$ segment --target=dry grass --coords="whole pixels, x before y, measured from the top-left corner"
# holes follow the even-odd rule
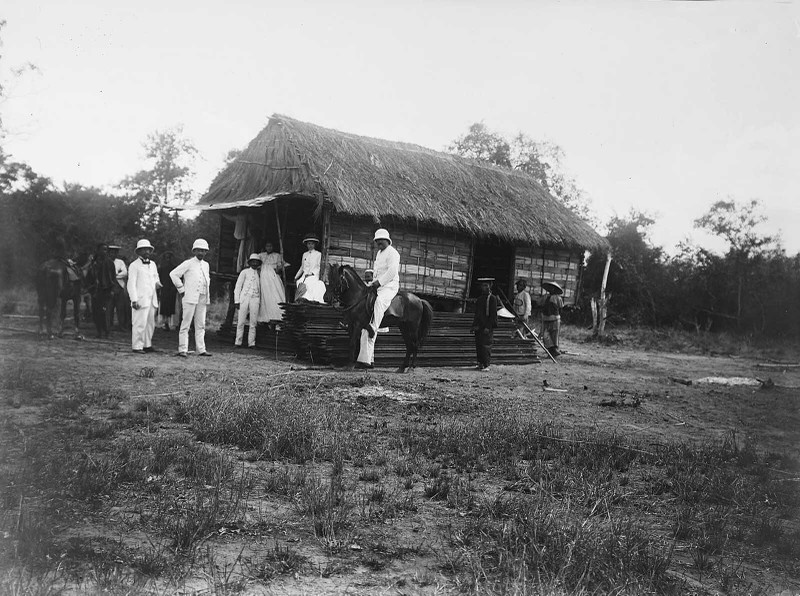
[[[102,385],[62,387],[29,403],[39,410],[34,424],[14,419],[3,424],[0,476],[3,542],[0,563],[8,572],[0,578],[2,593],[53,594],[62,590],[169,593],[202,582],[211,593],[235,593],[247,587],[266,588],[288,575],[304,578],[346,575],[359,565],[383,575],[405,559],[419,567],[414,586],[487,594],[681,594],[687,588],[671,571],[689,569],[710,588],[730,595],[752,591],[739,562],[761,556],[788,578],[800,578],[800,534],[797,523],[800,498],[791,479],[800,466],[787,455],[766,453],[731,433],[721,442],[645,444],[609,432],[571,430],[515,408],[495,406],[481,412],[428,410],[425,416],[405,415],[390,424],[380,424],[356,402],[337,398],[353,381],[331,377],[324,384],[308,376],[269,382],[263,378],[187,373],[182,382],[192,386],[189,397],[133,399],[123,390]],[[40,372],[34,364],[16,367],[8,388],[29,392]],[[398,530],[410,524],[432,531],[425,539]],[[222,552],[224,545],[234,545],[233,555]]]

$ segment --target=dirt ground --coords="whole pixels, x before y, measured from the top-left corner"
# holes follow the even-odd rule
[[[26,362],[49,374],[53,388],[109,384],[133,398],[183,395],[214,376],[256,377],[275,383],[286,377],[304,379],[331,388],[332,399],[359,407],[361,417],[377,426],[395,424],[402,418],[424,417],[428,410],[444,413],[479,413],[509,404],[544,421],[552,421],[568,429],[602,430],[637,439],[644,446],[686,441],[700,443],[734,437],[740,445],[750,442],[759,450],[800,458],[800,367],[782,366],[766,359],[638,351],[622,345],[610,346],[584,342],[580,331],[572,330],[562,345],[565,353],[556,364],[548,360],[525,366],[494,364],[488,372],[473,371],[471,362],[460,368],[427,368],[401,376],[386,368],[365,372],[310,366],[305,362],[258,350],[235,350],[209,334],[208,343],[213,358],[175,358],[177,333],[157,330],[154,345],[161,351],[143,356],[131,353],[128,338],[120,333],[110,340],[37,339],[30,320],[4,318],[0,324],[0,363],[6,372]],[[431,544],[426,556],[399,559],[378,571],[360,561],[326,573],[297,573],[275,579],[264,594],[368,593],[373,594],[450,593],[462,590],[438,570],[443,566],[436,556],[439,535],[427,522],[422,504],[417,515],[410,515],[350,537],[341,557],[358,554],[370,544],[389,543],[400,535],[408,545]],[[266,542],[291,544],[321,570],[332,563],[321,552],[313,536],[289,524],[247,534],[252,530],[228,529],[241,538],[243,531],[252,543],[227,538],[224,531],[213,542],[218,561],[228,561]],[[772,586],[775,592],[800,593],[798,578],[769,576],[761,567],[759,586]],[[15,407],[6,390],[1,415],[20,424],[37,416],[34,407]],[[101,522],[92,520],[73,529],[77,536],[97,522],[109,527],[115,514],[122,516],[127,510],[123,503]],[[716,593],[699,578],[681,569],[694,593]],[[708,377],[751,379],[750,386],[697,381]],[[800,351],[781,359],[788,363],[800,363]],[[266,467],[266,462],[250,462],[240,457],[248,465]],[[202,582],[186,586],[203,592]],[[164,422],[164,433],[177,427]],[[426,502],[425,507],[442,506]]]

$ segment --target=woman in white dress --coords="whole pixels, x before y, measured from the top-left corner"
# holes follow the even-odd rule
[[[297,283],[297,290],[296,299],[302,299],[317,302],[324,303],[324,296],[326,289],[324,282],[320,279],[321,254],[316,248],[319,240],[314,234],[308,234],[303,241],[308,250],[303,254],[301,267],[295,276]]]
[[[273,246],[272,242],[265,242],[264,251],[258,255],[262,262],[260,274],[260,280],[261,298],[258,317],[258,322],[282,321],[283,311],[278,304],[286,302],[285,290],[283,282],[279,274],[283,269],[285,264],[281,254],[273,251]]]

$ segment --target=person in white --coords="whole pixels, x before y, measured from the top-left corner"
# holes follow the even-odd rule
[[[209,250],[209,245],[205,239],[197,239],[193,244],[192,250],[193,256],[180,264],[171,271],[169,275],[182,299],[182,308],[183,312],[179,335],[178,356],[188,357],[188,336],[189,328],[194,320],[195,339],[196,349],[199,356],[212,356],[206,349],[204,338],[205,332],[205,322],[207,307],[210,302],[210,275],[208,263],[204,260]]]
[[[143,239],[138,241],[135,251],[138,258],[132,262],[128,271],[127,290],[131,301],[132,341],[132,352],[139,354],[155,351],[152,345],[152,339],[155,327],[155,314],[158,307],[157,291],[161,286],[156,265],[151,259],[154,248],[147,239]]]
[[[378,229],[375,233],[374,242],[378,250],[374,263],[374,280],[369,284],[377,289],[377,295],[374,306],[372,319],[370,324],[373,332],[371,337],[367,330],[362,330],[359,355],[357,359],[356,366],[360,368],[372,368],[374,361],[374,354],[376,335],[383,319],[384,314],[399,291],[400,254],[392,245],[389,233],[386,229]]]
[[[125,261],[119,257],[120,245],[108,245],[108,253],[114,264],[116,275],[116,279],[120,289],[113,292],[113,299],[111,316],[109,322],[113,324],[113,315],[116,311],[118,329],[125,330],[129,327],[128,311],[130,307],[130,302],[127,290],[128,271]]]
[[[297,294],[296,299],[304,299],[310,301],[324,303],[324,296],[326,289],[325,285],[320,278],[321,258],[321,253],[316,249],[319,239],[314,235],[310,234],[305,237],[303,241],[308,250],[303,254],[301,267],[295,276],[297,283]]]
[[[239,308],[235,342],[235,346],[242,347],[244,329],[249,313],[250,321],[248,335],[248,347],[255,348],[256,336],[256,330],[259,314],[261,295],[261,282],[259,270],[262,266],[262,260],[258,254],[252,253],[248,260],[249,267],[242,270],[239,274],[234,290],[234,302]]]
[[[262,263],[260,271],[261,289],[261,299],[258,314],[258,321],[267,323],[283,319],[283,311],[278,304],[286,302],[284,283],[278,273],[283,270],[285,263],[281,254],[273,251],[273,246],[272,242],[265,242],[264,252],[257,255]]]

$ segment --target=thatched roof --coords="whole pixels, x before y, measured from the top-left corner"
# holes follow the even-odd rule
[[[529,176],[519,172],[405,143],[394,142],[336,131],[274,114],[267,125],[234,162],[218,174],[199,204],[209,206],[233,206],[247,200],[252,204],[280,195],[300,195],[330,202],[337,212],[372,217],[377,221],[398,218],[463,230],[478,236],[493,235],[506,240],[548,246],[595,248],[606,246],[606,241]]]

